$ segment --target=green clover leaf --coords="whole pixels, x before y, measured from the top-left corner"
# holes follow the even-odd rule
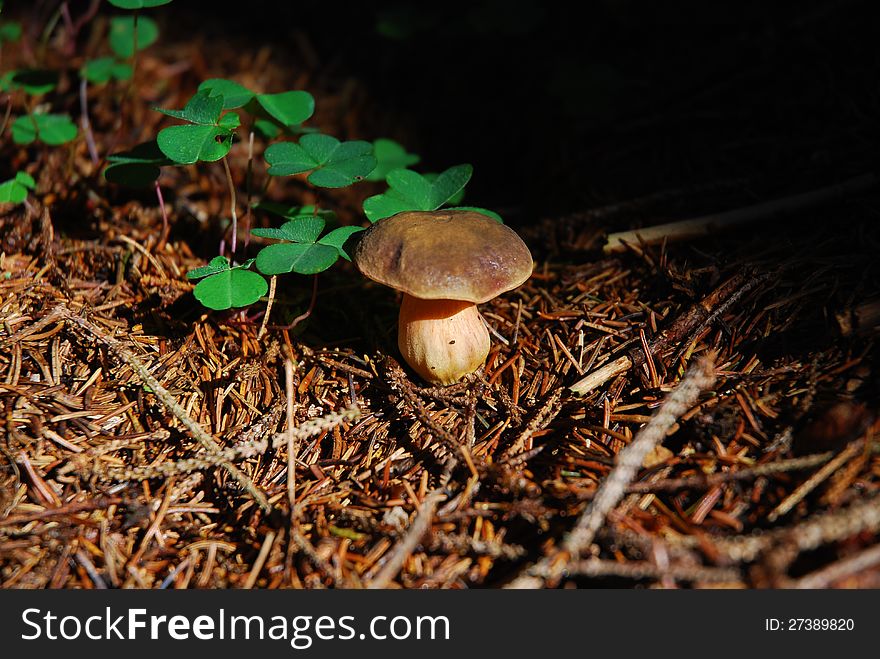
[[[364,211],[370,221],[374,222],[397,213],[410,210],[433,211],[450,201],[463,189],[472,176],[472,166],[467,163],[449,168],[431,181],[428,177],[406,169],[399,169],[391,171],[386,178],[389,188],[387,192],[366,199],[363,205]]]
[[[32,114],[19,117],[13,122],[11,129],[14,144],[29,144],[38,139],[47,145],[56,146],[73,140],[77,134],[77,128],[68,115],[58,114]]]
[[[18,172],[14,178],[0,184],[0,203],[22,203],[26,198],[29,190],[35,190],[36,183],[32,176],[25,172]]]
[[[315,101],[310,93],[303,91],[288,91],[275,94],[257,94],[255,98],[260,107],[273,119],[285,127],[289,128],[302,123],[313,115],[315,107]]]
[[[173,0],[107,0],[110,4],[118,8],[130,10],[135,10],[147,8],[151,8],[167,4],[168,4]]]
[[[19,89],[30,95],[37,96],[51,91],[57,86],[58,80],[58,73],[54,71],[37,69],[23,69],[10,71],[4,74],[0,79],[0,89],[7,91],[11,91]]]
[[[195,286],[193,293],[202,305],[213,310],[222,310],[247,306],[254,303],[268,292],[268,284],[262,276],[248,269],[253,262],[253,258],[239,266],[231,267],[227,258],[219,255],[211,260],[208,265],[191,270],[186,274],[189,279],[205,278]]]
[[[198,91],[207,91],[211,97],[217,96],[221,96],[223,100],[222,109],[235,109],[244,106],[254,98],[255,94],[240,84],[231,80],[215,78],[203,81],[198,87]]]
[[[404,147],[395,141],[381,137],[373,142],[374,154],[377,160],[377,166],[365,179],[369,181],[384,181],[388,173],[395,169],[404,169],[419,162],[420,158],[418,155],[407,153]]]
[[[341,142],[334,137],[322,134],[309,134],[302,137],[299,143],[284,142],[271,145],[266,149],[265,157],[270,166],[268,174],[278,176],[291,175],[311,171],[308,177],[309,182],[320,187],[344,187],[362,179],[376,167],[376,160],[372,153],[372,146],[369,142],[359,141]]]
[[[13,21],[0,23],[0,43],[17,41],[22,36],[22,28],[21,23]]]
[[[222,159],[231,148],[234,129],[239,125],[238,115],[231,113],[221,116],[223,108],[223,96],[211,96],[210,90],[202,90],[190,99],[183,110],[172,110],[156,108],[159,112],[191,123],[190,124],[168,127],[159,132],[157,139],[158,146],[167,157],[179,164],[193,164],[200,161],[212,162]]]
[[[110,22],[109,42],[111,49],[118,57],[127,58],[134,56],[135,42],[134,16],[118,16],[112,18]],[[140,16],[137,21],[137,50],[142,50],[153,44],[158,39],[159,33],[158,26],[154,20],[145,16]]]
[[[110,155],[107,159],[110,164],[104,171],[105,179],[110,182],[131,187],[146,187],[153,183],[160,175],[162,166],[174,165],[174,162],[165,156],[155,140],[136,145],[131,150]]]
[[[85,79],[94,84],[102,84],[107,82],[112,79],[119,80],[129,80],[133,74],[133,69],[129,64],[120,61],[114,57],[109,56],[87,61],[81,70],[81,74]]]

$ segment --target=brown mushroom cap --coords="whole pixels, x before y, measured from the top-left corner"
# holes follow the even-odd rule
[[[354,262],[364,276],[418,298],[463,300],[477,304],[485,302],[520,285],[531,275],[533,262],[527,246],[512,229],[480,213],[460,210],[408,211],[380,220],[364,233],[354,253]]]

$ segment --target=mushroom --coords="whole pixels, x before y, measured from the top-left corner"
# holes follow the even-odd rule
[[[398,322],[398,346],[405,361],[424,379],[434,384],[447,385],[474,371],[484,363],[490,348],[490,338],[485,324],[476,306],[519,286],[531,275],[533,262],[527,246],[512,229],[478,212],[461,210],[403,212],[381,220],[364,232],[354,252],[354,262],[364,276],[401,291],[403,295]]]

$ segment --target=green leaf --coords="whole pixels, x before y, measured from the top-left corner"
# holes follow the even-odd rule
[[[277,137],[281,134],[281,128],[271,121],[267,119],[257,118],[254,122],[254,129],[265,138],[269,139],[273,139]]]
[[[34,114],[18,117],[13,123],[11,128],[14,144],[29,144],[38,139],[48,145],[55,146],[71,141],[76,137],[77,128],[68,115],[56,114]]]
[[[465,192],[464,188],[463,188],[449,198],[445,203],[453,205],[460,204],[464,198]],[[440,175],[439,173],[425,173],[423,175],[425,179],[431,183],[434,183]]]
[[[222,109],[230,110],[244,106],[254,98],[255,94],[237,82],[227,79],[216,78],[203,81],[198,88],[199,91],[208,91],[210,96],[222,96],[223,100]]]
[[[128,64],[120,61],[113,57],[109,56],[87,61],[81,69],[81,74],[85,79],[94,84],[102,84],[107,82],[112,79],[119,80],[125,80],[130,79],[133,73],[132,67]]]
[[[128,151],[110,155],[107,159],[110,164],[104,171],[105,179],[111,182],[132,187],[146,187],[153,183],[160,175],[162,166],[174,165],[173,161],[166,157],[159,148],[156,141],[152,140],[138,145]]]
[[[376,160],[372,153],[372,146],[369,142],[358,141],[340,142],[334,137],[322,134],[311,134],[302,136],[299,143],[285,142],[271,145],[266,149],[265,157],[270,166],[269,175],[292,175],[312,170],[307,180],[314,185],[322,187],[343,187],[362,179],[376,166]]]
[[[390,189],[382,194],[365,199],[363,206],[366,215],[372,223],[403,211],[417,210],[428,211],[436,210],[456,196],[468,182],[472,174],[472,165],[462,164],[451,168],[440,174],[432,181],[427,177],[410,170],[402,169],[393,170],[385,177]]]
[[[118,8],[130,10],[134,10],[155,7],[168,4],[173,0],[107,0],[110,4]]]
[[[187,278],[191,280],[201,278],[221,272],[230,269],[229,260],[223,256],[216,256],[207,265],[195,268],[187,272]]]
[[[36,184],[33,178],[27,172],[18,172],[14,178],[0,184],[0,203],[21,203],[26,199],[29,189],[33,190]]]
[[[377,160],[377,166],[365,179],[371,181],[384,181],[388,173],[395,169],[403,169],[420,162],[420,156],[413,154],[407,153],[404,147],[395,141],[381,137],[373,142],[374,154]]]
[[[0,43],[16,41],[21,38],[22,31],[22,27],[19,22],[11,21],[0,23]]]
[[[183,110],[172,110],[156,108],[159,112],[191,123],[187,125],[169,127],[160,131],[157,138],[158,146],[167,157],[179,164],[191,164],[201,161],[211,162],[223,158],[231,148],[234,129],[239,125],[238,115],[232,112],[220,117],[223,108],[224,96],[212,96],[210,90],[205,89],[200,91],[189,100]]]
[[[257,267],[263,274],[270,275],[281,274],[293,272],[300,274],[315,274],[329,268],[339,257],[338,251],[335,247],[327,245],[302,243],[279,243],[263,248],[258,254],[256,260]]]
[[[58,73],[55,71],[36,69],[23,69],[10,71],[4,74],[0,79],[0,89],[7,91],[11,91],[19,88],[28,94],[33,96],[44,94],[54,89],[58,82]]]
[[[366,229],[364,227],[356,226],[343,226],[331,231],[319,240],[318,244],[334,247],[338,252],[339,256],[350,261],[351,259],[347,252],[343,249],[345,244],[353,235]]]
[[[162,152],[177,164],[193,164],[200,161],[207,162],[213,162],[221,159],[230,151],[232,143],[232,132],[224,127],[205,125],[183,125],[169,127],[160,131],[157,137],[157,142]]]
[[[17,204],[22,202],[26,199],[28,192],[27,188],[26,188],[13,179],[3,182],[0,186],[0,203],[12,203]]]
[[[260,274],[240,267],[225,270],[207,277],[197,284],[193,291],[194,295],[205,307],[215,310],[222,310],[247,306],[259,300],[268,290],[268,283]]]
[[[288,241],[298,243],[315,243],[325,226],[325,222],[323,218],[311,215],[305,215],[296,218],[286,223],[279,228],[253,229],[251,233],[261,237]]]
[[[34,190],[36,186],[36,182],[32,176],[29,173],[21,171],[23,172],[17,172],[14,180],[19,184],[29,189]]]
[[[453,207],[448,207],[447,210],[456,210],[477,212],[486,216],[502,224],[504,223],[502,217],[497,213],[488,209],[479,207],[465,206],[455,206]]]
[[[285,126],[290,127],[304,122],[313,115],[315,106],[314,98],[308,92],[300,91],[288,91],[275,94],[260,94],[256,95],[257,102],[270,116]]]
[[[109,42],[111,48],[116,55],[122,58],[130,58],[134,53],[135,43],[134,16],[117,16],[112,18],[110,23]],[[158,39],[159,33],[158,26],[154,20],[145,16],[139,16],[137,23],[137,49],[142,50],[153,44]]]
[[[183,110],[153,108],[157,111],[169,116],[195,124],[208,125],[217,125],[223,108],[224,98],[213,94],[208,90],[200,90],[193,97],[189,99]]]

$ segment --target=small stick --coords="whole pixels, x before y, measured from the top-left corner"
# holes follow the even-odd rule
[[[417,515],[404,537],[396,546],[393,552],[377,575],[366,588],[371,589],[385,589],[402,568],[406,560],[416,548],[424,535],[429,530],[437,505],[446,496],[441,492],[436,490],[427,494],[423,500]]]
[[[276,535],[275,531],[268,531],[265,537],[259,553],[245,582],[242,589],[252,589],[266,561],[274,543]]]
[[[285,361],[285,384],[287,403],[287,419],[286,438],[288,461],[287,488],[291,517],[296,509],[296,496],[295,492],[296,484],[296,476],[295,467],[297,448],[294,441],[294,404],[293,400],[294,382],[294,367],[293,362],[289,357]]]
[[[722,213],[703,216],[691,219],[609,234],[603,250],[606,254],[625,252],[628,244],[638,243],[642,246],[659,244],[663,242],[682,241],[705,236],[723,230],[760,220],[769,220],[843,196],[867,190],[875,186],[878,181],[878,176],[872,173],[862,175],[840,183],[808,192],[790,196]]]
[[[851,556],[808,574],[787,586],[796,589],[822,589],[830,587],[833,583],[849,576],[854,575],[880,564],[880,545],[874,545]]]
[[[711,387],[715,380],[714,365],[710,358],[702,358],[693,365],[673,392],[669,394],[661,406],[651,419],[638,433],[630,444],[624,447],[617,456],[617,464],[601,485],[573,528],[562,541],[560,550],[548,555],[505,587],[516,589],[541,587],[544,582],[556,580],[572,560],[577,561],[589,547],[609,513],[619,503],[642,464],[646,455],[664,439],[669,430],[683,414],[691,408],[702,392]]]
[[[864,442],[859,440],[851,443],[833,459],[826,464],[797,488],[772,511],[767,516],[768,521],[773,522],[790,511],[811,492],[846,462],[860,452],[864,446]]]
[[[573,563],[565,569],[569,574],[587,577],[602,577],[615,576],[638,580],[648,578],[653,579],[670,578],[674,581],[729,583],[742,582],[742,576],[738,570],[730,568],[718,568],[698,566],[684,566],[672,565],[662,566],[643,561],[633,561],[625,563],[594,558]]]

